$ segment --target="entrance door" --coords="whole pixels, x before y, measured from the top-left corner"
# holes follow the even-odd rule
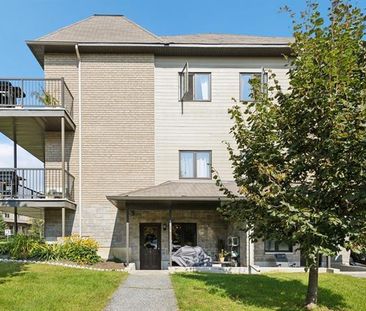
[[[161,270],[161,223],[140,223],[140,269],[151,270]]]

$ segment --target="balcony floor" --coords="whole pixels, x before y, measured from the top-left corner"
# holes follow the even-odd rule
[[[30,217],[35,217],[37,218],[42,216],[45,209],[58,209],[65,208],[74,211],[76,210],[76,203],[66,199],[6,199],[0,199],[0,211],[7,213],[14,213],[14,208],[17,207],[17,211],[19,215],[22,215]]]
[[[43,107],[37,108],[28,108],[30,107],[22,108],[17,107],[9,108],[4,108],[0,107],[0,117],[2,121],[1,123],[7,119],[16,118],[31,118],[36,119],[41,126],[47,131],[61,131],[61,125],[60,118],[65,116],[65,131],[74,131],[76,126],[68,112],[63,108],[47,108]],[[1,127],[0,131],[2,131]]]

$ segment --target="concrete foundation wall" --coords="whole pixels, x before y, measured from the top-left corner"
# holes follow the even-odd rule
[[[264,241],[259,241],[255,243],[254,254],[254,263],[259,266],[267,267],[276,266],[275,256],[273,255],[277,253],[268,252],[265,252],[265,245]],[[294,247],[294,251],[292,252],[287,252],[285,253],[289,262],[289,265],[296,263],[296,266],[300,266],[300,253],[299,251],[295,251],[296,247]],[[285,252],[277,252],[282,254]]]

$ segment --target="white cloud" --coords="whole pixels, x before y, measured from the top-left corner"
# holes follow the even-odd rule
[[[17,166],[20,168],[39,168],[43,167],[43,163],[24,149],[19,146],[17,147],[18,157]],[[12,142],[6,143],[8,142],[1,142],[0,145],[0,167],[7,168],[12,167],[14,166],[13,159],[13,146]]]

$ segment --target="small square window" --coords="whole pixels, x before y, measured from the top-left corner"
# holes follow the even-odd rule
[[[180,178],[185,179],[183,178],[200,179],[211,179],[211,160],[212,156],[211,151],[180,151]]]
[[[211,73],[189,73],[188,82],[188,93],[185,94],[183,98],[184,101],[211,101]],[[180,98],[182,98],[183,86],[183,82],[184,76],[180,72]]]

